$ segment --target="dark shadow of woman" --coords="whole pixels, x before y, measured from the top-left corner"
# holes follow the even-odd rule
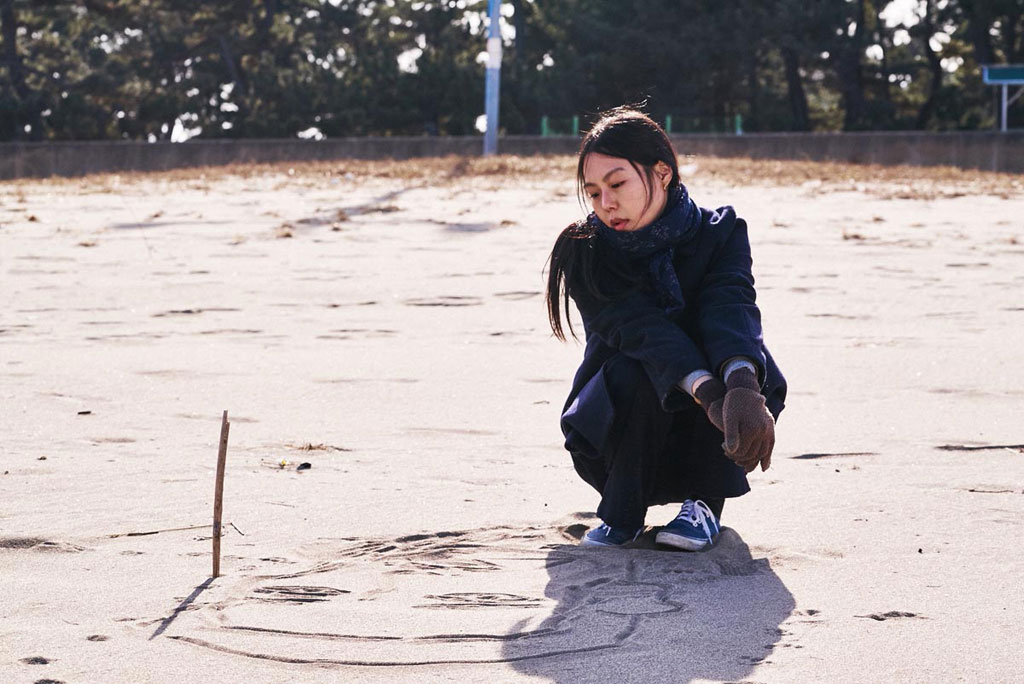
[[[525,621],[514,628],[506,638],[503,655],[519,672],[560,682],[687,682],[696,679],[735,681],[746,677],[773,652],[782,636],[781,624],[794,609],[794,599],[765,558],[754,558],[736,531],[724,527],[713,548],[697,553],[654,550],[654,531],[647,532],[629,549],[594,549],[563,545],[551,546],[545,563],[550,577],[544,594],[558,602],[552,613],[535,629],[529,629]]]

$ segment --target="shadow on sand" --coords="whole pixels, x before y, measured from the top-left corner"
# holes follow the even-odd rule
[[[552,546],[545,563],[550,577],[544,595],[557,602],[550,616],[535,628],[521,631],[525,624],[514,627],[503,647],[503,658],[519,672],[557,682],[687,682],[700,679],[728,681],[743,680],[772,653],[783,635],[781,625],[794,609],[794,599],[765,558],[754,558],[737,532],[725,527],[713,548],[700,554],[655,550],[651,530],[630,549],[590,549],[564,545]]]

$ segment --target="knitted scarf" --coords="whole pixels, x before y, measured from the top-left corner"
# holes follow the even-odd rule
[[[661,305],[671,314],[681,310],[686,306],[673,263],[675,246],[693,237],[701,222],[700,210],[689,196],[685,187],[681,184],[668,195],[665,209],[659,218],[644,228],[634,231],[617,231],[607,226],[593,214],[588,217],[588,221],[602,240],[634,261],[646,261],[651,283],[658,294]]]

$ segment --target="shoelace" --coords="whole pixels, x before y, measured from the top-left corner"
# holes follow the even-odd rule
[[[713,536],[707,522],[708,516],[714,521],[714,515],[706,504],[702,500],[693,501],[687,500],[684,504],[676,519],[681,519],[689,522],[692,526],[697,527],[701,526],[708,540],[711,541]]]

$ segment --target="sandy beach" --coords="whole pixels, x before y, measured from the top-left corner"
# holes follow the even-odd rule
[[[717,546],[696,555],[654,549],[654,528],[672,519],[674,507],[651,508],[640,548],[599,552],[575,546],[599,502],[563,449],[557,419],[583,346],[557,342],[548,328],[543,298],[545,261],[557,231],[583,214],[574,194],[574,158],[501,158],[259,166],[0,183],[0,658],[0,683],[279,682],[1024,682],[1020,637],[1024,614],[1024,296],[1024,181],[1018,176],[938,169],[684,158],[684,181],[701,206],[733,205],[749,224],[766,341],[791,386],[770,471],[751,475],[751,494],[726,503]],[[231,422],[225,487],[222,577],[211,580],[211,515],[221,411]]]

